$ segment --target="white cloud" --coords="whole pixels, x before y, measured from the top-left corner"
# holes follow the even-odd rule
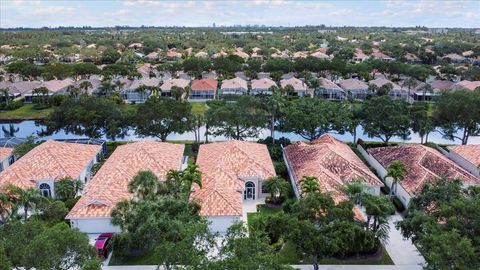
[[[74,8],[70,7],[55,6],[52,6],[48,7],[35,9],[29,14],[36,15],[59,15],[70,14],[74,14],[75,10]]]

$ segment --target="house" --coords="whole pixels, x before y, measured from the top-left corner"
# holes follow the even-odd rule
[[[361,49],[357,48],[356,48],[354,53],[353,60],[356,62],[362,62],[368,60],[369,58]]]
[[[188,80],[179,78],[177,79],[169,79],[164,82],[160,87],[162,97],[163,96],[170,97],[171,95],[171,91],[173,87],[178,87],[184,89],[189,86],[190,82],[190,80]]]
[[[395,60],[395,59],[383,53],[377,49],[373,49],[372,51],[373,51],[371,55],[369,56],[372,57],[374,59],[384,61],[391,61]]]
[[[463,80],[453,85],[452,90],[466,90],[473,91],[478,88],[480,88],[480,81],[473,81]]]
[[[276,89],[277,85],[272,79],[268,78],[258,78],[260,79],[255,79],[251,81],[251,94],[255,95],[260,94],[272,94],[272,87]]]
[[[287,88],[285,87],[290,86],[293,88],[293,92],[292,95],[297,96],[307,96],[307,85],[301,80],[297,78],[293,77],[289,79],[282,79],[280,82],[280,84],[282,88]]]
[[[70,222],[72,228],[76,228],[85,233],[120,232],[119,228],[111,224],[111,211],[119,201],[133,198],[134,195],[128,191],[128,185],[138,172],[143,171],[150,170],[162,181],[166,180],[166,175],[169,170],[179,170],[187,164],[182,164],[183,157],[184,145],[149,141],[140,141],[118,146],[116,149],[99,170],[85,189],[81,198],[75,205],[66,217]]]
[[[248,90],[247,81],[243,79],[236,77],[235,78],[228,80],[223,80],[222,82],[220,95],[229,95],[233,94],[234,95],[243,94],[247,94]]]
[[[442,57],[442,59],[445,59],[450,62],[461,63],[466,61],[466,57],[460,55],[456,53],[451,53]]]
[[[380,188],[384,185],[378,178],[362,161],[352,150],[347,144],[336,139],[330,135],[326,134],[310,143],[298,142],[288,146],[283,149],[284,158],[294,192],[297,198],[301,198],[301,181],[303,177],[308,176],[316,177],[321,191],[330,193],[336,203],[349,199],[343,190],[346,184],[357,181],[361,182],[364,186],[363,192],[375,195],[380,195]],[[358,209],[354,209],[357,215],[360,211]]]
[[[102,146],[98,145],[77,143],[62,142],[49,140],[36,147],[15,162],[0,173],[0,185],[12,184],[21,188],[38,188],[44,197],[55,197],[55,187],[54,183],[60,179],[68,177],[74,180],[79,180],[86,184],[90,179],[92,166],[98,162],[102,154]]]
[[[225,57],[229,55],[224,51],[224,49],[221,50],[221,51],[212,55],[213,60],[214,59],[222,57]]]
[[[181,59],[182,58],[182,54],[176,51],[176,49],[171,49],[167,51],[166,56],[166,60],[169,61],[177,61]]]
[[[308,52],[304,51],[298,51],[294,53],[292,57],[294,58],[292,59],[305,58],[308,56]]]
[[[452,90],[455,84],[454,82],[447,80],[433,80],[430,84],[433,89],[434,92],[438,92],[446,90]]]
[[[245,60],[246,60],[250,57],[249,56],[245,51],[244,53],[243,48],[236,48],[235,53],[234,51],[232,55],[238,56],[239,57]]]
[[[351,78],[349,79],[343,80],[338,83],[339,86],[348,93],[348,95],[355,99],[361,100],[365,100],[367,96],[368,92],[368,86],[366,83],[355,78]]]
[[[142,103],[146,101],[151,94],[151,91],[147,90],[148,91],[141,91],[142,87],[158,87],[160,84],[160,80],[156,78],[147,78],[143,78],[134,80],[123,93],[123,99],[131,103],[135,102],[136,103]]]
[[[408,63],[418,63],[422,61],[414,54],[410,53],[406,53],[403,57]]]
[[[210,222],[210,229],[214,232],[225,233],[230,226],[237,221],[242,220],[246,220],[247,204],[263,203],[264,199],[268,194],[265,190],[263,184],[265,180],[276,175],[267,147],[263,144],[244,141],[229,141],[217,143],[205,144],[200,146],[197,159],[197,164],[202,174],[202,188],[200,189],[195,185],[192,190],[191,199],[198,201],[201,206],[200,214],[206,217]]]
[[[0,83],[0,89],[8,89],[10,98],[13,99],[17,99],[22,97],[27,94],[32,92],[35,89],[39,87],[43,83],[39,81],[19,81],[15,82],[3,81],[1,82]],[[6,99],[3,96],[0,100],[3,101]]]
[[[27,103],[32,103],[35,98],[35,97],[39,97],[43,95],[42,94],[34,92],[36,88],[44,87],[48,89],[48,93],[44,94],[47,96],[51,96],[57,94],[68,94],[67,90],[69,86],[73,85],[75,81],[70,78],[66,78],[68,79],[60,80],[54,80],[46,81],[42,82],[40,86],[39,86],[29,92],[24,94],[24,102]]]
[[[128,49],[132,49],[134,50],[143,48],[143,44],[141,43],[133,43],[129,45],[128,44]]]
[[[447,147],[448,151],[444,151],[443,149],[439,149],[452,160],[466,170],[478,177],[480,177],[480,145],[463,145],[449,146]]]
[[[0,147],[0,173],[15,162],[15,157],[13,153],[13,150],[15,149],[8,147]]]
[[[310,54],[310,56],[311,56],[318,59],[330,60],[331,58],[330,56],[325,53],[324,53],[320,51],[317,51]]]
[[[400,181],[397,188],[396,195],[405,206],[408,206],[411,198],[421,191],[425,183],[435,180],[442,176],[450,178],[459,178],[466,185],[480,185],[480,179],[476,177],[452,161],[435,149],[419,144],[403,144],[398,146],[369,148],[366,151],[361,145],[357,146],[361,153],[382,179],[386,176],[388,166],[394,161],[398,160],[404,163],[406,167],[407,173],[404,180]],[[385,180],[385,184],[390,187],[392,183],[392,179],[388,176]]]
[[[146,63],[144,64],[138,68],[137,67],[137,72],[141,74],[143,76],[141,77],[147,78],[151,77],[152,74],[155,75],[154,71],[154,67],[149,63]]]
[[[212,100],[215,98],[218,86],[218,81],[214,79],[202,79],[198,80],[198,79],[192,82],[191,90],[189,95],[189,99],[192,100],[196,101],[207,100]]]
[[[209,55],[207,55],[209,54],[203,51],[200,51],[198,52],[193,56],[197,58],[207,59]]]
[[[74,83],[74,86],[80,89],[82,93],[84,92],[88,94],[98,93],[100,87],[102,82],[99,76],[95,75],[93,75],[89,77],[91,78],[79,80]],[[83,88],[85,84],[81,84],[85,82],[88,82],[92,85],[85,88],[87,89]]]
[[[324,99],[342,100],[346,98],[346,92],[336,84],[329,80],[324,78],[320,78],[319,83],[320,81],[319,86],[315,91],[315,96],[326,98]]]
[[[374,86],[378,89],[387,84],[391,84],[392,86],[391,90],[389,91],[388,95],[395,99],[402,98],[406,99],[408,95],[408,90],[401,87],[397,84],[385,78],[379,78],[369,81],[369,85],[373,85]]]

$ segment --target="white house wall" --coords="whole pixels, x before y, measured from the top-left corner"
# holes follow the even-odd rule
[[[225,234],[230,226],[231,226],[236,222],[240,221],[241,220],[241,216],[209,216],[211,217],[207,217],[207,219],[209,223],[209,227],[210,231],[216,233]]]
[[[85,218],[83,219],[71,219],[70,222],[72,228],[77,228],[80,232],[87,233],[96,233],[117,232],[121,232],[120,228],[111,224],[111,218]]]
[[[447,151],[444,149],[440,147],[436,147],[436,149],[437,149],[450,159],[463,168],[474,175],[478,177],[480,177],[480,168],[479,168],[461,156],[456,153],[452,151]]]

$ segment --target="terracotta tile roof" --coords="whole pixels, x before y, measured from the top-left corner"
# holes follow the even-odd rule
[[[429,147],[417,144],[409,144],[407,145],[401,145],[393,147],[381,147],[368,149],[368,152],[386,169],[390,163],[396,160],[402,161],[405,165],[407,169],[407,173],[406,178],[399,184],[411,195],[413,195],[421,190],[423,186],[426,182],[434,180],[442,175],[451,178],[461,178],[465,184],[480,184],[480,180],[460,167],[436,150]]]
[[[265,89],[267,90],[271,88],[272,87],[276,87],[277,85],[272,79],[266,78],[262,78],[260,79],[255,79],[251,81],[251,88],[254,89]]]
[[[354,59],[359,59],[363,60],[368,59],[368,57],[361,49],[357,48],[356,47],[354,55]]]
[[[243,79],[236,77],[235,78],[228,80],[223,80],[222,83],[221,89],[242,89],[247,90],[248,88],[247,83],[248,82]]]
[[[161,85],[160,89],[163,91],[170,91],[172,87],[176,86],[182,88],[183,88],[187,87],[190,83],[190,81],[185,79],[168,79]]]
[[[478,145],[465,145],[449,146],[448,149],[453,152],[459,155],[477,167],[480,166],[480,144],[476,144]]]
[[[442,90],[451,90],[453,87],[455,83],[452,82],[447,80],[435,80],[430,83],[433,89]]]
[[[458,90],[464,89],[473,91],[474,90],[479,87],[480,87],[480,81],[473,81],[463,80],[455,84],[452,88]]]
[[[197,159],[197,164],[202,173],[202,189],[193,188],[192,199],[198,200],[202,207],[201,214],[205,216],[237,216],[242,215],[242,196],[241,192],[244,187],[244,182],[240,179],[250,177],[257,177],[261,179],[266,179],[276,175],[268,150],[266,145],[243,141],[230,141],[201,145],[199,151]]]
[[[405,59],[410,60],[418,60],[419,58],[414,54],[410,53],[406,53],[404,56]]]
[[[310,54],[310,56],[321,59],[330,59],[330,56],[325,53],[324,53],[320,51],[316,51],[316,52]]]
[[[142,141],[119,146],[115,150],[89,183],[85,189],[82,197],[76,204],[67,216],[67,219],[77,218],[98,217],[109,217],[112,210],[118,201],[131,198],[132,194],[128,192],[128,184],[139,171],[147,170],[151,170],[160,180],[164,180],[168,171],[172,169],[180,169],[184,149],[184,145],[149,141]]]
[[[388,83],[392,84],[393,88],[392,90],[396,90],[398,91],[403,89],[397,84],[387,79],[383,78],[379,78],[369,81],[369,84],[372,84],[377,86],[378,87],[382,87],[384,85]]]
[[[66,78],[68,79],[60,80],[52,80],[43,82],[40,87],[46,87],[50,92],[55,93],[59,92],[66,89],[69,86],[74,84],[74,80],[70,78]]]
[[[383,186],[382,182],[377,178],[354,152],[344,143],[327,134],[309,144],[302,142],[297,143],[287,146],[284,150],[295,181],[298,186],[301,179],[305,176],[314,176],[318,178],[320,188],[322,192],[329,192],[337,203],[348,198],[342,190],[344,185],[355,180],[362,179],[366,185]]]
[[[305,83],[299,79],[294,77],[293,77],[289,79],[284,79],[280,81],[280,84],[282,88],[284,88],[289,85],[290,85],[293,87],[294,91],[303,91],[307,90],[307,87]]]
[[[151,87],[156,87],[160,84],[160,80],[156,78],[145,78],[145,77],[143,78],[134,80],[130,86],[129,85],[128,89],[135,90],[141,86],[142,85],[148,86]]]
[[[391,60],[393,60],[393,58],[379,51],[376,51],[372,52],[371,56],[376,59]]]
[[[43,82],[37,81],[24,81],[16,82],[12,83],[4,81],[5,82],[0,82],[0,87],[3,88],[8,88],[10,93],[18,93],[22,94],[33,91],[36,88],[40,87],[42,83]]]
[[[13,164],[5,169],[0,175],[0,186],[6,184],[13,184],[22,188],[28,188],[37,186],[35,180],[42,179],[51,179],[58,180],[65,177],[78,178],[83,170],[87,167],[89,162],[101,151],[101,145],[91,145],[60,142],[50,140],[43,143],[33,149]]]
[[[194,56],[194,57],[201,58],[208,58],[208,53],[207,53],[203,51],[199,51],[201,52],[197,52]]]
[[[343,92],[345,91],[333,82],[332,81],[325,78],[320,78],[320,84],[319,88],[324,89],[334,90]]]
[[[198,80],[199,79],[195,80],[192,83],[191,89],[194,91],[203,90],[215,90],[216,92],[218,85],[218,81],[214,79],[202,79]]]
[[[241,49],[236,48],[238,49],[232,54],[238,56],[243,59],[248,59],[249,57],[250,56]]]
[[[15,149],[8,147],[0,147],[0,163],[10,157],[13,153],[13,150]]]
[[[368,89],[368,85],[366,83],[355,78],[350,78],[352,79],[348,79],[340,81],[339,84],[340,87],[345,90],[366,90]]]

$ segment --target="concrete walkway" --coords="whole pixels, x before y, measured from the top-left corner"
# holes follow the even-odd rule
[[[395,222],[402,220],[402,218],[398,212],[394,216],[390,217],[389,221],[390,227],[389,240],[385,248],[396,266],[414,266],[423,265],[425,262],[424,258],[422,257],[417,249],[412,243],[410,239],[404,239],[400,231],[395,226]]]
[[[244,200],[242,206],[243,211],[242,216],[242,221],[246,223],[247,223],[247,213],[256,213],[257,211],[257,205],[264,204],[265,204],[265,198],[257,198],[259,199],[251,200]]]

